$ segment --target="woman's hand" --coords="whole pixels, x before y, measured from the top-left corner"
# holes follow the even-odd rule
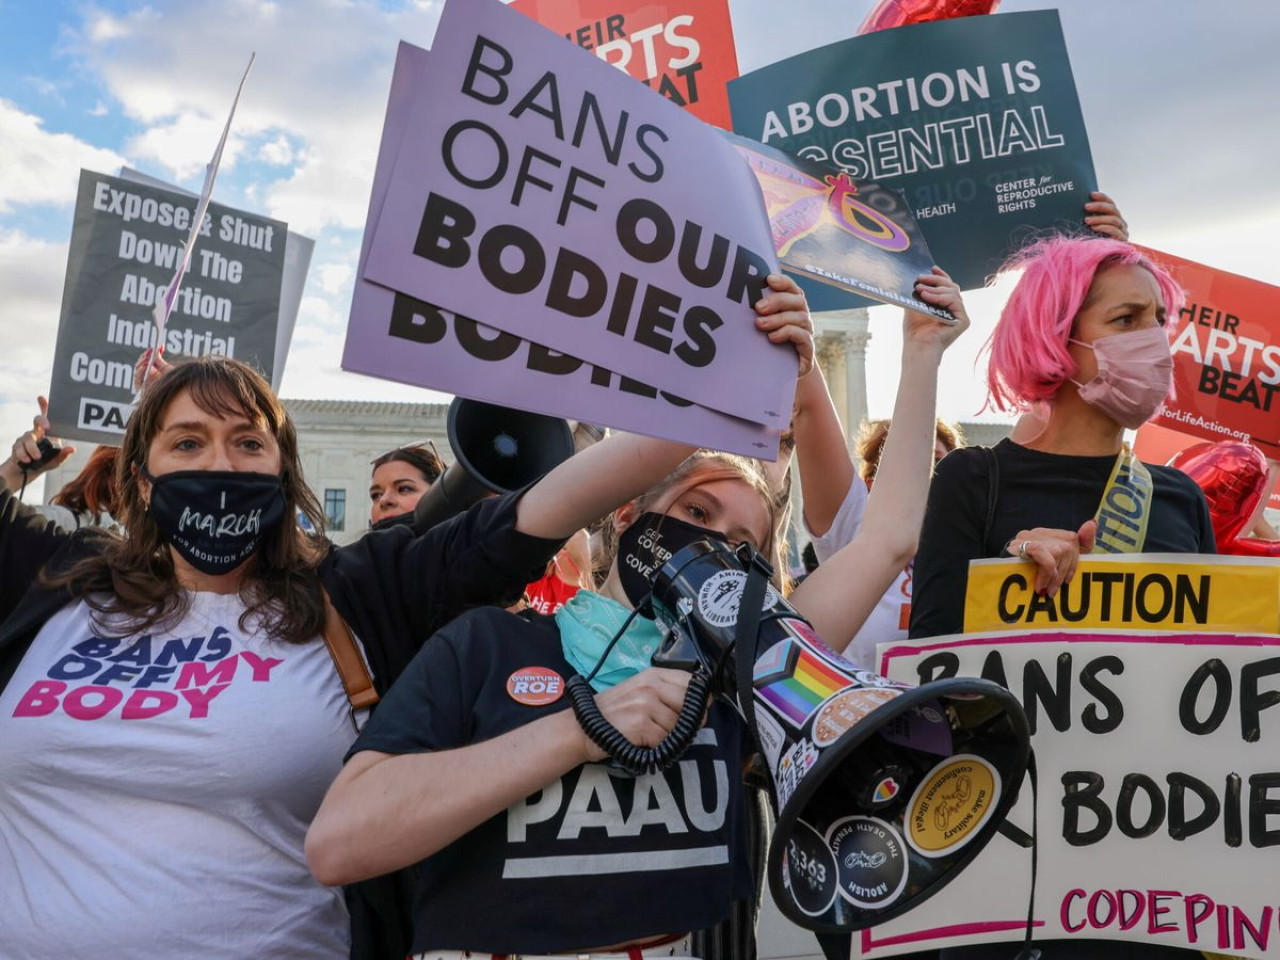
[[[1006,549],[1010,555],[1036,563],[1038,568],[1034,591],[1053,597],[1064,583],[1069,583],[1075,574],[1080,554],[1092,552],[1096,531],[1096,521],[1091,520],[1085,522],[1078,531],[1042,528],[1021,531],[1011,540]]]
[[[656,747],[674,727],[684,703],[685,696],[692,674],[682,670],[652,667],[597,695],[596,702],[603,716],[632,743],[644,747]],[[584,762],[594,762],[606,759],[606,754],[583,733]]]
[[[1118,240],[1129,241],[1128,224],[1121,215],[1118,207],[1110,196],[1100,191],[1091,192],[1091,202],[1085,204],[1086,215],[1084,219],[1085,224],[1096,234]]]
[[[814,328],[804,295],[794,279],[786,275],[772,274],[767,277],[767,289],[763,297],[754,304],[758,329],[767,332],[770,341],[776,344],[791,342],[795,347],[799,360],[799,376],[803,377],[812,369],[814,357]]]
[[[0,466],[0,477],[6,489],[17,489],[22,485],[24,472],[28,481],[62,464],[76,451],[73,446],[62,446],[51,460],[34,470],[26,469],[42,457],[38,442],[46,437],[51,425],[47,418],[48,402],[45,397],[37,397],[39,412],[33,419],[33,427],[19,436],[13,443],[10,458]]]
[[[173,369],[173,365],[163,358],[163,348],[161,345],[156,353],[155,359],[151,363],[152,348],[145,349],[135,364],[134,373],[134,392],[139,393],[146,387],[152,385],[163,375]],[[148,362],[151,366],[148,372]],[[147,379],[143,382],[144,375]]]
[[[915,293],[926,304],[948,310],[957,321],[950,325],[932,314],[906,309],[904,317],[904,345],[936,346],[943,351],[968,328],[970,322],[965,309],[958,285],[939,267],[935,266],[930,274],[920,275],[916,280]]]

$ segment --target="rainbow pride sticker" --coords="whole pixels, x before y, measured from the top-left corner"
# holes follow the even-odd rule
[[[883,779],[876,787],[872,799],[874,803],[882,803],[893,799],[899,793],[900,788],[896,780],[891,777]]]
[[[793,640],[789,639],[776,645],[758,660],[753,670],[753,682],[757,697],[797,729],[801,728],[816,709],[830,697],[854,683],[851,677]]]

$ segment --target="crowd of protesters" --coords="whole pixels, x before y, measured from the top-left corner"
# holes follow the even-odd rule
[[[800,372],[790,442],[817,567],[793,587],[785,578],[787,467],[625,434],[587,445],[527,490],[489,499],[426,531],[405,521],[448,465],[430,445],[398,448],[373,461],[369,534],[340,549],[323,538],[324,516],[304,477],[291,418],[258,373],[235,360],[140,361],[140,398],[119,448],[100,448],[47,514],[22,502],[26,480],[65,461],[71,448],[48,454],[44,405],[0,472],[0,957],[198,957],[747,956],[759,893],[760,795],[740,775],[753,749],[735,712],[715,703],[682,763],[643,778],[619,775],[560,698],[522,698],[513,678],[589,676],[599,712],[637,745],[655,746],[676,726],[690,674],[649,665],[662,636],[653,619],[635,615],[646,593],[618,556],[645,550],[644,533],[661,524],[668,546],[707,536],[750,545],[775,563],[778,586],[832,648],[870,669],[877,642],[958,632],[969,560],[1010,555],[1038,565],[1037,590],[1055,594],[1108,531],[1097,508],[1118,469],[1143,477],[1153,492],[1138,551],[1214,553],[1206,500],[1186,475],[1132,457],[1123,434],[1154,416],[1171,388],[1168,325],[1183,297],[1167,272],[1134,247],[1112,200],[1098,193],[1086,212],[1092,234],[1045,238],[1010,263],[1022,276],[992,334],[987,383],[997,408],[1029,415],[1015,439],[980,449],[934,418],[938,370],[946,349],[970,325],[957,287],[940,268],[918,279],[916,296],[955,315],[955,325],[907,310],[893,419],[869,424],[853,457],[813,354],[813,322],[797,285],[772,276],[756,305],[760,335],[795,348]],[[345,637],[379,704],[360,709],[337,651]],[[1067,947],[1047,942],[1045,957],[1071,956]]]

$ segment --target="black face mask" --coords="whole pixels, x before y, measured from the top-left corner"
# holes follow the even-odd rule
[[[415,518],[413,510],[405,513],[385,517],[375,522],[372,522],[370,528],[373,531],[380,531],[398,526],[413,526]]]
[[[157,525],[174,549],[196,569],[209,575],[219,575],[235,569],[258,550],[266,534],[281,523],[285,510],[285,499],[281,479],[275,475],[234,471],[177,471],[154,477],[143,467],[139,473],[153,484],[149,510]]]
[[[727,538],[719,532],[690,524],[662,514],[646,512],[620,535],[617,560],[620,582],[628,598],[635,607],[650,593],[657,570],[682,548],[700,539],[710,538],[724,542]]]

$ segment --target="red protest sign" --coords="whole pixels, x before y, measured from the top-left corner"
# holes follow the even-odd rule
[[[642,0],[517,0],[509,5],[627,73],[710,124],[727,129],[731,128],[727,83],[739,75],[727,0],[672,0],[668,2],[646,2]]]
[[[1280,459],[1280,288],[1156,251],[1146,251],[1169,268],[1187,294],[1186,304],[1174,322],[1173,352],[1176,399],[1169,401],[1155,423],[1205,440],[1250,439],[1271,459]]]

